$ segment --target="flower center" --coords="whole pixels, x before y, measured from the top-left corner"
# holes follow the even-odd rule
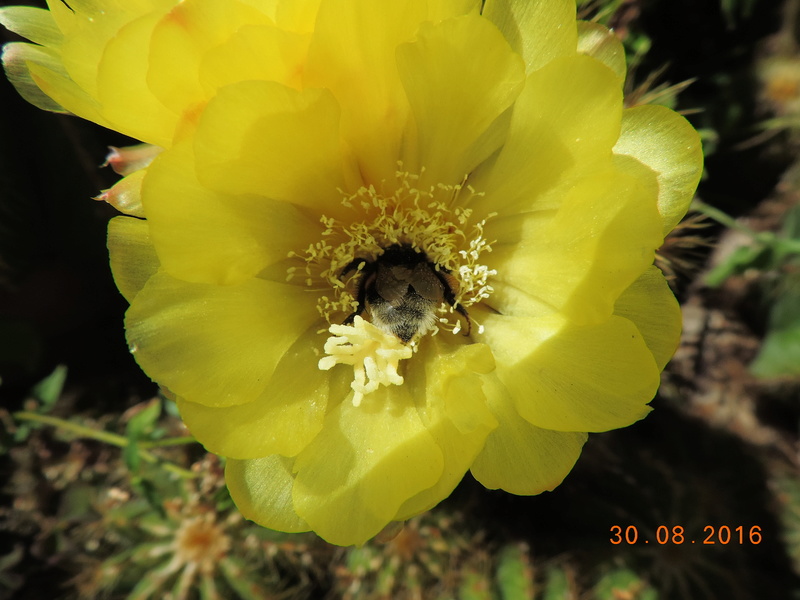
[[[473,219],[472,210],[463,206],[478,193],[465,182],[457,185],[440,184],[423,191],[416,187],[417,175],[398,170],[395,183],[388,192],[370,185],[342,198],[342,204],[352,210],[353,218],[347,222],[322,215],[321,221],[325,227],[321,240],[304,251],[288,254],[300,264],[289,268],[287,281],[302,275],[309,290],[319,293],[317,309],[329,325],[331,336],[325,344],[326,355],[319,363],[319,369],[327,370],[340,363],[354,366],[354,405],[380,385],[403,384],[403,378],[397,372],[400,360],[410,358],[424,334],[437,334],[439,330],[481,332],[481,325],[472,326],[467,309],[492,294],[489,278],[497,273],[482,263],[484,253],[491,252],[491,243],[484,238],[485,219]]]

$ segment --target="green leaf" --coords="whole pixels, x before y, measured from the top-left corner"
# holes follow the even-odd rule
[[[141,462],[138,445],[135,439],[130,439],[130,443],[122,449],[122,458],[129,470],[134,473],[138,472]]]
[[[774,267],[774,253],[771,247],[759,244],[737,247],[727,259],[709,272],[706,277],[706,283],[711,287],[717,287],[730,277],[742,273],[751,268],[766,270]]]
[[[32,396],[41,402],[42,406],[40,412],[49,412],[54,406],[61,394],[67,375],[67,367],[64,365],[60,365],[55,368],[53,372],[35,385],[31,391]]]
[[[143,438],[151,432],[161,413],[161,400],[156,397],[148,403],[148,405],[129,420],[126,427],[126,435],[132,442]]]

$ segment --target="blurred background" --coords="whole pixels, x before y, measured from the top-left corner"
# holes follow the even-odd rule
[[[684,308],[684,340],[667,371],[650,417],[624,430],[591,436],[577,465],[559,489],[533,498],[484,489],[468,475],[452,496],[431,512],[360,548],[334,548],[312,534],[285,535],[244,522],[232,505],[223,484],[221,462],[190,441],[172,405],[140,371],[127,350],[123,330],[125,303],[111,280],[105,243],[106,224],[116,211],[91,199],[118,179],[103,163],[109,148],[134,142],[78,119],[45,113],[25,103],[0,76],[0,545],[0,598],[227,599],[299,598],[515,600],[800,599],[800,207],[800,13],[799,0],[578,0],[579,16],[614,27],[629,56],[626,104],[663,103],[685,114],[703,136],[707,165],[692,212],[661,249],[659,260]],[[3,43],[17,38],[2,30]]]

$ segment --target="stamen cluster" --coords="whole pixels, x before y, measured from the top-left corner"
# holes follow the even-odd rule
[[[321,292],[316,308],[329,324],[337,324],[359,307],[350,287],[342,279],[342,271],[358,257],[372,262],[390,245],[404,244],[424,253],[438,269],[442,268],[454,274],[459,281],[455,303],[466,308],[488,297],[493,292],[489,280],[496,272],[482,263],[484,253],[491,252],[491,243],[483,236],[486,219],[470,224],[473,210],[463,207],[470,197],[480,194],[465,182],[458,184],[438,184],[425,190],[415,187],[420,176],[399,170],[396,174],[397,183],[391,192],[370,185],[342,198],[342,204],[354,211],[354,218],[348,223],[323,215],[321,221],[325,227],[320,241],[310,246],[302,253],[291,252],[288,257],[303,260],[302,266],[289,267],[287,281],[301,274],[310,290]],[[446,326],[455,308],[443,302],[439,310],[445,316],[439,320]],[[448,327],[456,332],[461,328],[456,322]]]

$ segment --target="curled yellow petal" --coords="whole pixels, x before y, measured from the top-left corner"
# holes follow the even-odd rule
[[[512,104],[521,90],[524,79],[524,65],[497,29],[479,15],[469,15],[443,21],[436,25],[422,26],[414,41],[400,45],[397,50],[397,62],[402,82],[410,103],[417,132],[415,138],[417,147],[408,149],[404,165],[414,170],[425,169],[421,185],[425,185],[428,173],[437,182],[458,183],[496,148],[473,148],[492,122]],[[443,103],[453,108],[445,113],[440,110]]]
[[[475,204],[483,210],[511,214],[554,207],[569,187],[569,180],[584,176],[595,168],[596,163],[607,160],[619,135],[620,128],[622,93],[618,80],[612,71],[598,61],[587,56],[574,56],[555,60],[527,77],[524,89],[515,103],[506,141],[485,183],[486,195],[482,202]]]
[[[392,520],[405,500],[434,485],[441,476],[443,467],[442,453],[411,402],[406,387],[391,386],[381,388],[367,397],[360,407],[354,407],[352,402],[344,401],[330,412],[322,430],[306,449],[299,454],[295,462],[296,477],[293,492],[295,510],[320,536],[332,543],[343,545],[360,544],[375,535]]]
[[[250,460],[241,460],[229,459],[226,464],[225,473],[226,482],[232,498],[237,507],[244,517],[265,527],[286,532],[299,532],[308,531],[312,528],[295,512],[292,502],[293,466],[294,460],[276,455]]]
[[[663,220],[663,230],[664,236],[675,227],[686,213],[702,173],[703,163],[702,147],[699,135],[684,117],[662,106],[646,105],[629,109],[624,112],[619,140],[614,148],[614,152],[619,158],[620,168],[627,169],[632,173],[640,170],[642,165],[656,175],[658,183],[658,208]]]
[[[151,278],[134,299],[126,315],[127,338],[134,357],[144,370],[178,396],[212,407],[233,406],[253,401],[265,389],[276,366],[287,350],[318,317],[312,301],[302,288],[256,279],[252,279],[237,285],[223,286],[187,283],[160,272]]]
[[[220,408],[208,406],[178,398],[181,416],[189,429],[212,452],[235,459],[252,459],[274,454],[285,456],[295,456],[308,444],[321,429],[329,397],[329,375],[322,371],[307,368],[316,358],[320,336],[315,325],[301,336],[282,356],[264,389],[255,399],[244,404]]]
[[[300,34],[283,30],[271,24],[249,24],[239,28],[223,43],[204,55],[199,70],[200,83],[209,96],[225,85],[246,80],[260,80],[275,81],[297,89],[301,88],[310,39],[309,34]]]
[[[321,3],[309,49],[308,60],[303,77],[306,86],[329,89],[341,108],[341,137],[353,149],[364,184],[377,186],[393,177],[408,127],[409,104],[399,78],[397,62],[398,45],[413,38],[422,23],[429,19],[455,15],[465,9],[463,2],[434,2],[431,8],[436,14],[429,14],[428,2],[421,0],[383,0],[378,3],[371,0],[327,0]]]
[[[274,82],[246,81],[226,86],[210,101],[199,122],[194,144],[199,180],[212,190],[228,194],[253,194],[312,208],[328,214],[342,212],[340,189],[347,189],[346,168],[339,137],[339,107],[329,92],[315,89],[300,92]]]
[[[205,187],[199,180],[192,144],[187,140],[164,152],[148,167],[142,190],[142,199],[153,242],[166,271],[186,281],[227,284],[239,283],[257,274],[267,267],[286,258],[289,248],[310,244],[321,227],[309,219],[294,206],[257,195],[238,195],[221,193]]]
[[[633,322],[641,333],[646,345],[653,355],[659,369],[663,369],[674,354],[680,341],[682,319],[679,304],[660,270],[653,265],[621,294],[615,305],[614,313]]]
[[[487,0],[482,13],[497,25],[511,45],[524,58],[528,72],[541,68],[550,61],[562,56],[568,56],[575,53],[577,37],[575,14],[575,3],[571,0],[531,0],[523,2],[516,0]]]
[[[200,81],[200,67],[207,54],[213,53],[216,47],[227,41],[240,27],[247,25],[270,24],[271,20],[263,12],[238,0],[227,0],[223,3],[216,0],[181,0],[153,27],[150,42],[148,68],[146,78],[149,90],[166,106],[178,114],[207,99],[217,90],[205,90]]]
[[[178,113],[164,106],[147,85],[148,66],[147,55],[142,49],[148,48],[153,29],[162,16],[159,12],[152,12],[123,26],[103,49],[102,58],[96,68],[97,98],[102,107],[102,115],[117,130],[142,141],[166,148],[171,145],[178,122]]]
[[[421,348],[419,357],[425,364],[413,363],[408,376],[408,384],[417,402],[420,417],[441,451],[443,459],[442,473],[437,483],[406,500],[398,510],[395,520],[404,520],[431,508],[447,497],[458,484],[483,446],[487,436],[497,425],[497,421],[487,406],[483,385],[484,375],[495,369],[494,360],[488,347],[482,344],[464,345],[450,344],[436,336]]]
[[[603,323],[592,325],[574,325],[559,315],[537,318],[495,316],[486,317],[484,338],[491,347],[497,361],[497,375],[510,394],[520,415],[536,427],[559,431],[598,432],[627,426],[643,418],[650,410],[648,404],[654,396],[660,382],[660,372],[638,329],[629,320],[614,316]]]
[[[109,222],[107,243],[109,251],[111,268],[116,285],[128,302],[132,302],[137,293],[141,290],[149,279],[158,271],[160,264],[154,248],[150,240],[148,227],[146,222],[139,219],[127,217],[116,217]]]
[[[627,70],[624,47],[615,33],[599,23],[580,21],[578,25],[578,42],[577,49],[579,53],[588,55],[600,61],[612,70],[619,79],[621,85],[626,78]]]
[[[553,431],[537,427],[520,417],[513,400],[508,391],[496,377],[489,376],[485,380],[487,403],[499,424],[488,436],[484,447],[471,466],[471,472],[480,483],[490,489],[501,489],[518,495],[532,495],[551,490],[558,486],[577,461],[587,437],[586,433]]]
[[[577,322],[603,321],[610,316],[618,296],[652,263],[655,251],[662,241],[660,220],[657,213],[655,198],[635,179],[611,168],[587,176],[571,185],[561,196],[561,206],[558,210],[528,213],[520,216],[496,217],[487,224],[487,235],[498,239],[492,246],[491,265],[497,272],[496,279],[517,288],[555,310],[568,314]],[[509,307],[499,307],[507,312]]]

